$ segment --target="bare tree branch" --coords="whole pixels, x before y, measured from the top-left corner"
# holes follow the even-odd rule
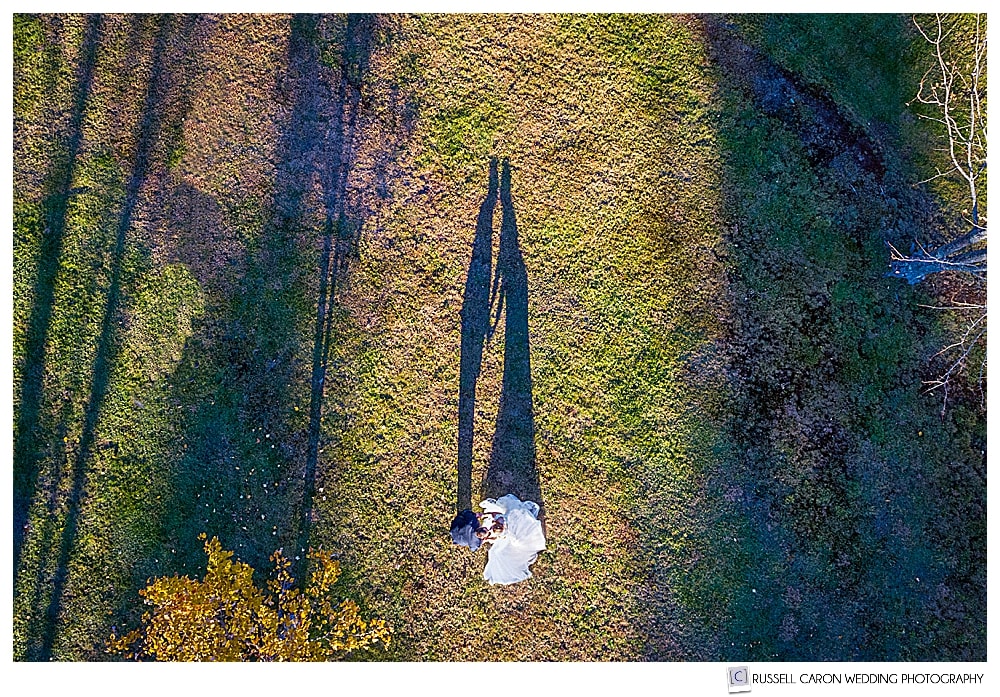
[[[950,257],[964,250],[981,242],[986,242],[987,238],[987,232],[986,228],[977,228],[972,229],[970,232],[955,240],[940,247],[935,251],[935,255],[942,258]]]
[[[946,151],[953,167],[947,172],[959,175],[968,186],[974,226],[986,228],[986,224],[979,221],[979,198],[978,181],[986,165],[986,152],[987,128],[982,105],[982,81],[985,64],[987,43],[981,15],[977,15],[971,65],[960,64],[958,60],[948,56],[948,47],[945,41],[955,29],[945,30],[942,16],[935,15],[935,28],[930,31],[925,30],[914,16],[914,24],[925,40],[933,46],[935,62],[924,75],[920,82],[915,101],[936,108],[938,115],[917,114],[923,118],[945,126],[947,145]],[[937,177],[947,174],[939,171]]]
[[[912,285],[933,274],[946,271],[966,273],[985,284],[987,269],[987,222],[985,212],[985,190],[981,191],[979,183],[986,169],[985,73],[987,45],[984,16],[976,14],[974,29],[968,32],[958,28],[969,18],[955,18],[947,28],[946,17],[936,13],[932,26],[923,26],[915,15],[913,22],[920,34],[932,48],[932,63],[921,79],[913,101],[930,108],[933,113],[918,113],[919,117],[934,123],[943,130],[945,166],[936,166],[934,175],[920,182],[924,184],[946,177],[956,178],[964,183],[968,198],[968,207],[961,216],[972,229],[930,251],[918,243],[918,252],[904,255],[890,244],[890,269],[885,275],[904,279]],[[951,379],[963,370],[972,352],[986,337],[986,303],[982,305],[952,301],[952,305],[923,307],[964,312],[975,310],[975,315],[964,314],[965,330],[958,340],[940,350],[934,357],[947,356],[948,365],[936,379],[924,382],[929,393],[939,389],[944,393],[942,415],[947,404]],[[955,43],[954,38],[971,34],[972,54]],[[979,387],[982,395],[985,381],[986,358],[984,353],[979,370]]]
[[[987,254],[985,249],[971,251],[963,254],[958,253],[986,240],[986,230],[977,230],[935,250],[930,252],[921,248],[920,253],[916,255],[903,255],[892,245],[887,243],[890,249],[890,270],[884,275],[904,279],[911,284],[918,283],[928,275],[943,271],[954,271],[985,275],[987,270]]]

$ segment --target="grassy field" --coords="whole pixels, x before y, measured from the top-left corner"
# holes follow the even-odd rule
[[[333,550],[343,562],[342,592],[394,628],[391,646],[351,655],[362,660],[978,660],[985,659],[985,411],[974,388],[958,389],[942,417],[940,396],[921,394],[934,354],[956,329],[931,309],[929,291],[885,279],[886,247],[931,235],[957,206],[954,189],[913,188],[932,165],[932,136],[905,109],[922,71],[921,45],[904,16],[409,16],[14,16],[14,655],[17,660],[101,660],[111,629],[135,626],[142,609],[137,592],[153,575],[197,574],[205,562],[198,534],[205,531],[263,573],[275,548],[299,557],[308,545]],[[481,579],[486,555],[452,545],[446,531],[457,504],[463,314],[474,244],[483,240],[500,266],[501,211],[477,230],[493,156],[510,161],[510,200],[527,288],[507,287],[507,313],[481,351],[472,424],[472,499],[501,484],[541,499],[548,543],[527,583],[491,587]],[[490,464],[525,453],[520,469]]]

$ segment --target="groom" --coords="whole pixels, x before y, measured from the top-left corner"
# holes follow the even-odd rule
[[[470,509],[465,509],[457,514],[451,525],[451,536],[454,543],[460,545],[469,547],[471,551],[475,551],[482,545],[482,538],[477,534],[481,527],[478,516]]]

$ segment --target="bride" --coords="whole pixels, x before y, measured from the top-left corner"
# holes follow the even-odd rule
[[[480,504],[484,511],[483,519],[489,517],[490,526],[483,526],[477,533],[481,539],[492,543],[488,551],[488,559],[484,572],[484,579],[492,584],[510,584],[525,580],[532,575],[528,568],[535,560],[538,552],[547,548],[541,524],[538,518],[539,505],[531,501],[521,501],[511,493],[498,499],[487,499]]]

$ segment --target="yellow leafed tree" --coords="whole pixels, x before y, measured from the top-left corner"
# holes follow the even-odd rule
[[[295,587],[290,561],[278,550],[271,557],[276,570],[265,592],[254,584],[252,567],[232,559],[234,552],[224,550],[216,537],[205,542],[208,564],[204,581],[178,576],[158,578],[139,593],[152,608],[144,614],[141,627],[121,637],[113,635],[109,642],[109,652],[140,660],[173,661],[322,661],[334,659],[347,652],[379,642],[388,647],[391,632],[384,620],[360,618],[358,606],[351,600],[335,602],[331,588],[341,573],[339,565],[328,552],[311,550],[309,580],[304,590]]]

